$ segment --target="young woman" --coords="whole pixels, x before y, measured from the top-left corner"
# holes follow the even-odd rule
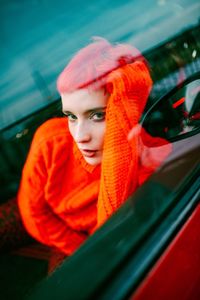
[[[36,131],[23,171],[18,197],[18,203],[24,225],[29,233],[40,242],[58,249],[67,255],[72,254],[101,224],[105,222],[138,186],[142,184],[158,165],[156,161],[145,163],[141,158],[142,148],[137,134],[129,142],[127,136],[132,128],[138,124],[152,86],[152,82],[146,62],[140,53],[133,46],[121,44],[112,45],[104,39],[96,38],[93,42],[77,53],[59,76],[57,85],[62,101],[63,112],[66,118],[54,118],[46,122]],[[154,139],[145,134],[149,146]]]

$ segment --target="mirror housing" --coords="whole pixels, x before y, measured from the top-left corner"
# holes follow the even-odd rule
[[[149,134],[153,136],[157,136],[161,137],[170,141],[178,140],[195,134],[200,131],[200,71],[183,82],[181,85],[177,86],[171,91],[154,103],[152,107],[148,110],[141,120],[141,124]]]

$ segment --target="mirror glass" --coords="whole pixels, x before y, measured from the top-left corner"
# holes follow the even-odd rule
[[[200,128],[200,79],[198,79],[186,84],[180,88],[172,95],[168,98],[165,97],[157,102],[153,108],[148,111],[142,123],[145,128],[151,135],[155,136],[159,136],[170,140],[170,139],[178,136],[183,135],[189,132],[193,132]]]

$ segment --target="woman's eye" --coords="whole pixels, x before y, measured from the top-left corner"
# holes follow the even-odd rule
[[[66,118],[67,117],[69,121],[74,122],[77,118],[75,115],[71,114],[65,114]]]
[[[96,112],[98,113],[94,113],[90,116],[90,120],[91,119],[95,121],[101,121],[105,119],[105,112]]]

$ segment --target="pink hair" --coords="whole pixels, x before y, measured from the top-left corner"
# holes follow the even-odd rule
[[[114,70],[127,64],[140,60],[147,64],[144,58],[138,50],[132,46],[127,44],[118,44],[112,45],[105,39],[98,37],[93,38],[93,42],[80,50],[72,59],[69,63],[64,69],[59,76],[57,82],[57,88],[60,94],[69,92],[86,87],[90,87],[95,90],[103,87],[107,88],[108,92],[111,92],[111,85],[107,82],[107,78],[109,74]]]

